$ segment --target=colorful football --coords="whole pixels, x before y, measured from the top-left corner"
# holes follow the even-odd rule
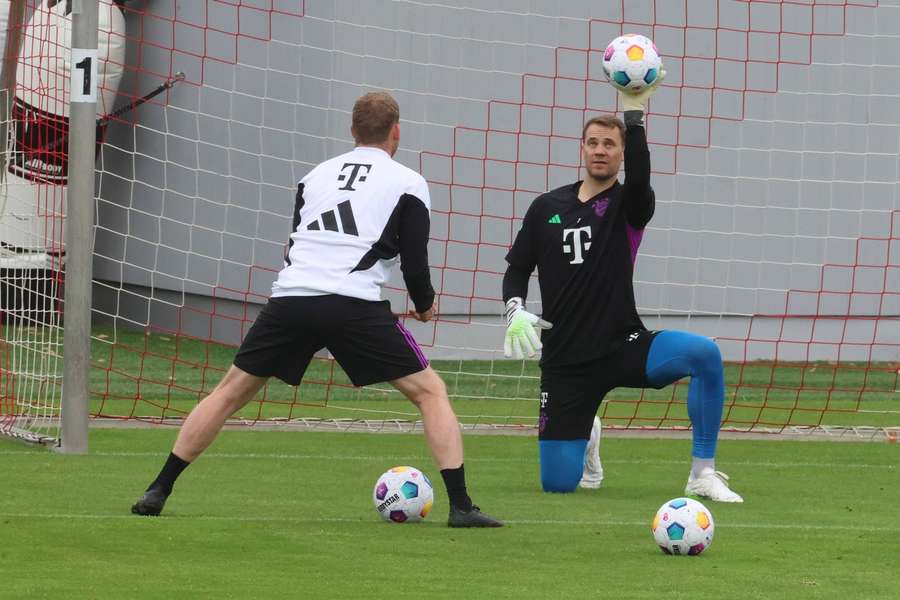
[[[714,533],[714,523],[712,515],[702,503],[689,498],[675,498],[664,503],[659,509],[653,519],[651,528],[655,541],[664,553],[676,555],[698,555],[711,546]]]
[[[373,500],[376,510],[385,520],[400,523],[421,521],[427,516],[433,506],[433,489],[430,481],[426,475],[418,469],[408,466],[398,466],[390,469],[379,477],[373,490]]]
[[[656,81],[661,69],[661,59],[654,42],[645,36],[638,34],[626,34],[616,38],[610,42],[604,53],[602,62],[604,71],[613,86],[625,92],[637,92]]]

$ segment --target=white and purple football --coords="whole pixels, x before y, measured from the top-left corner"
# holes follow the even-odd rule
[[[604,71],[611,84],[618,89],[627,92],[637,92],[656,81],[659,76],[662,64],[660,56],[656,46],[652,40],[640,34],[626,34],[616,38],[610,42],[604,53],[602,62]]]
[[[430,481],[424,473],[414,467],[406,466],[398,466],[390,469],[380,476],[373,489],[373,502],[378,513],[387,521],[399,523],[415,522],[423,520],[429,513],[433,504],[433,489]]]

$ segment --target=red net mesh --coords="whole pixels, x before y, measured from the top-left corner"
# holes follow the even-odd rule
[[[420,343],[434,350],[470,346],[460,333],[480,326],[484,314],[497,315],[504,256],[533,197],[545,190],[579,178],[581,124],[593,114],[620,110],[616,95],[601,72],[601,54],[610,38],[633,30],[648,34],[658,43],[669,75],[646,120],[655,174],[674,177],[685,160],[711,148],[717,124],[744,121],[749,97],[780,92],[786,67],[812,65],[817,42],[846,35],[848,17],[877,8],[877,1],[731,1],[743,10],[720,12],[719,2],[622,2],[608,10],[613,18],[570,21],[570,46],[555,48],[553,71],[522,74],[518,97],[488,100],[476,116],[463,115],[444,148],[421,151],[418,166],[430,183],[433,199],[432,274],[444,317],[434,324],[414,330]],[[890,424],[891,401],[898,388],[897,364],[876,359],[897,354],[896,326],[900,291],[900,213],[894,210],[888,236],[858,238],[856,255],[839,264],[823,264],[818,289],[781,291],[783,310],[751,315],[743,332],[716,336],[725,356],[739,357],[727,364],[725,428],[781,430],[793,426]],[[214,387],[229,366],[235,340],[245,334],[279,265],[249,262],[209,286],[210,302],[179,308],[176,322],[164,325],[148,320],[140,335],[125,334],[126,326],[98,332],[92,376],[92,415],[155,421],[183,416]],[[210,84],[209,72],[223,66],[244,64],[250,52],[271,44],[273,27],[305,18],[304,3],[213,0],[189,19],[176,9],[176,2],[126,7],[128,59],[118,102],[140,100],[148,89],[147,81],[166,81],[184,70],[187,84],[199,90]],[[415,411],[395,397],[377,390],[355,390],[333,361],[317,357],[300,389],[271,384],[239,416],[246,421],[316,417],[390,420],[415,417]],[[537,412],[536,370],[530,365],[503,363],[494,355],[476,352],[474,361],[452,360],[438,363],[465,422],[489,424],[533,424]],[[661,391],[614,393],[604,405],[601,416],[613,427],[677,427],[689,425],[684,409],[685,382]],[[3,358],[1,414],[19,414],[21,393],[8,358]],[[61,244],[61,208],[48,199],[45,214],[50,245]],[[140,112],[131,111],[115,119],[131,126],[141,125]],[[397,310],[408,298],[395,286],[389,292]],[[171,101],[168,93],[148,101],[159,108]],[[503,340],[498,319],[488,336]],[[143,293],[121,286],[120,296]],[[270,46],[268,53],[285,52],[285,46]],[[298,40],[295,51],[309,50]]]

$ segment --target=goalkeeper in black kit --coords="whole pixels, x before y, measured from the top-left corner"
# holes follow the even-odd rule
[[[508,267],[502,283],[507,322],[505,355],[521,358],[543,348],[539,422],[540,479],[546,492],[572,492],[578,487],[599,488],[604,476],[599,454],[601,426],[596,414],[605,395],[616,387],[662,388],[684,377],[691,377],[687,405],[693,429],[692,465],[685,492],[720,502],[742,502],[742,498],[728,487],[728,477],[715,469],[714,459],[724,400],[723,366],[718,346],[709,338],[682,331],[647,331],[636,311],[632,279],[635,259],[646,226],[654,214],[655,194],[650,185],[650,157],[643,122],[647,101],[664,77],[664,71],[655,83],[638,93],[619,92],[624,109],[624,122],[612,115],[589,119],[582,130],[582,156],[585,179],[540,195],[530,206],[507,257]],[[540,318],[526,310],[525,301],[529,278],[536,267],[544,312]],[[624,184],[617,180],[623,158],[625,165]]]

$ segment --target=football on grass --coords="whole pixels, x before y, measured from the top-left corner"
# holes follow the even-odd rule
[[[635,34],[627,34],[618,37],[611,41],[604,52],[602,64],[605,73],[612,85],[618,89],[627,92],[638,92],[655,81],[659,76],[661,65],[661,61],[657,48],[653,41],[643,35]]]
[[[433,489],[430,481],[424,473],[414,467],[406,466],[398,466],[390,469],[379,477],[373,491],[373,499],[376,510],[385,520],[398,523],[415,522],[423,520],[431,510],[433,503]]]
[[[712,542],[714,531],[714,522],[711,514],[701,502],[688,498],[676,498],[666,502],[660,507],[652,521],[651,528],[655,541],[664,553],[676,555],[698,555],[708,548]]]

